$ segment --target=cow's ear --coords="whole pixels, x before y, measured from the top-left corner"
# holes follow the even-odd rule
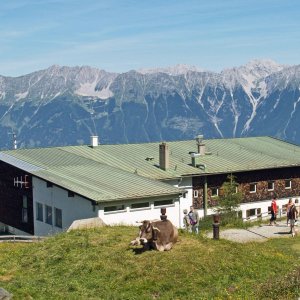
[[[146,228],[146,232],[149,233],[151,228],[151,223],[149,223]]]

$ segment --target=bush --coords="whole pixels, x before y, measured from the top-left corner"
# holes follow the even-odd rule
[[[236,181],[236,177],[231,174],[232,175],[228,175],[226,181],[222,184],[221,191],[221,195],[217,198],[218,206],[215,210],[221,213],[224,212],[224,213],[229,212],[235,212],[238,208],[242,199],[242,193],[237,191],[238,184]]]
[[[226,212],[219,214],[220,216],[220,227],[229,227],[246,228],[250,225],[242,220],[241,211],[237,212],[236,211],[232,211],[230,212]],[[201,230],[207,230],[212,229],[213,219],[213,215],[208,215],[210,216],[206,216],[201,219],[200,218],[199,225]]]

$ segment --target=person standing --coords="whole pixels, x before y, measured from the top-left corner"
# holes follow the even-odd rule
[[[271,213],[270,224],[268,225],[272,225],[276,224],[277,207],[276,198],[275,196],[272,200],[271,205]]]
[[[287,218],[287,226],[289,223],[289,212],[291,205],[292,207],[293,201],[292,203],[292,198],[290,198],[286,206]]]
[[[295,230],[295,221],[298,217],[298,212],[294,203],[292,203],[292,204],[289,211],[290,228],[291,229],[290,232],[292,235],[292,237],[294,237],[296,233]]]
[[[186,231],[191,232],[192,230],[190,220],[188,214],[188,210],[186,209],[183,210],[184,215],[183,220],[184,227]]]
[[[295,201],[295,206],[298,213],[297,219],[295,221],[295,225],[297,225],[296,222],[297,224],[299,216],[300,210],[300,206],[298,198],[296,198]]]
[[[193,206],[190,206],[190,210],[189,214],[188,214],[191,226],[192,232],[198,234],[199,232],[199,215],[197,211],[195,210]]]

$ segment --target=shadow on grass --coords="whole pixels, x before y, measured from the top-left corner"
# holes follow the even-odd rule
[[[129,249],[136,255],[139,255],[147,251],[149,251],[143,247],[144,248],[133,248]]]
[[[277,232],[273,234],[277,234],[282,235],[288,235],[292,233],[288,232],[284,231],[285,232]]]
[[[157,250],[152,247],[142,247],[140,248],[129,248],[128,250],[133,252],[135,255],[139,255],[145,252],[154,251],[155,251]]]

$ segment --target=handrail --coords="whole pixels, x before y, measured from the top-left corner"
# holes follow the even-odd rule
[[[243,220],[253,220],[251,219],[255,217],[258,218],[262,218],[267,217],[272,214],[271,213],[270,211],[262,213],[261,213],[249,216],[250,217],[243,218]],[[287,213],[286,210],[281,208],[282,209],[279,209],[277,214],[279,218],[280,218]]]
[[[35,236],[17,235],[0,235],[0,242],[34,242],[43,240],[46,237],[39,236]]]

